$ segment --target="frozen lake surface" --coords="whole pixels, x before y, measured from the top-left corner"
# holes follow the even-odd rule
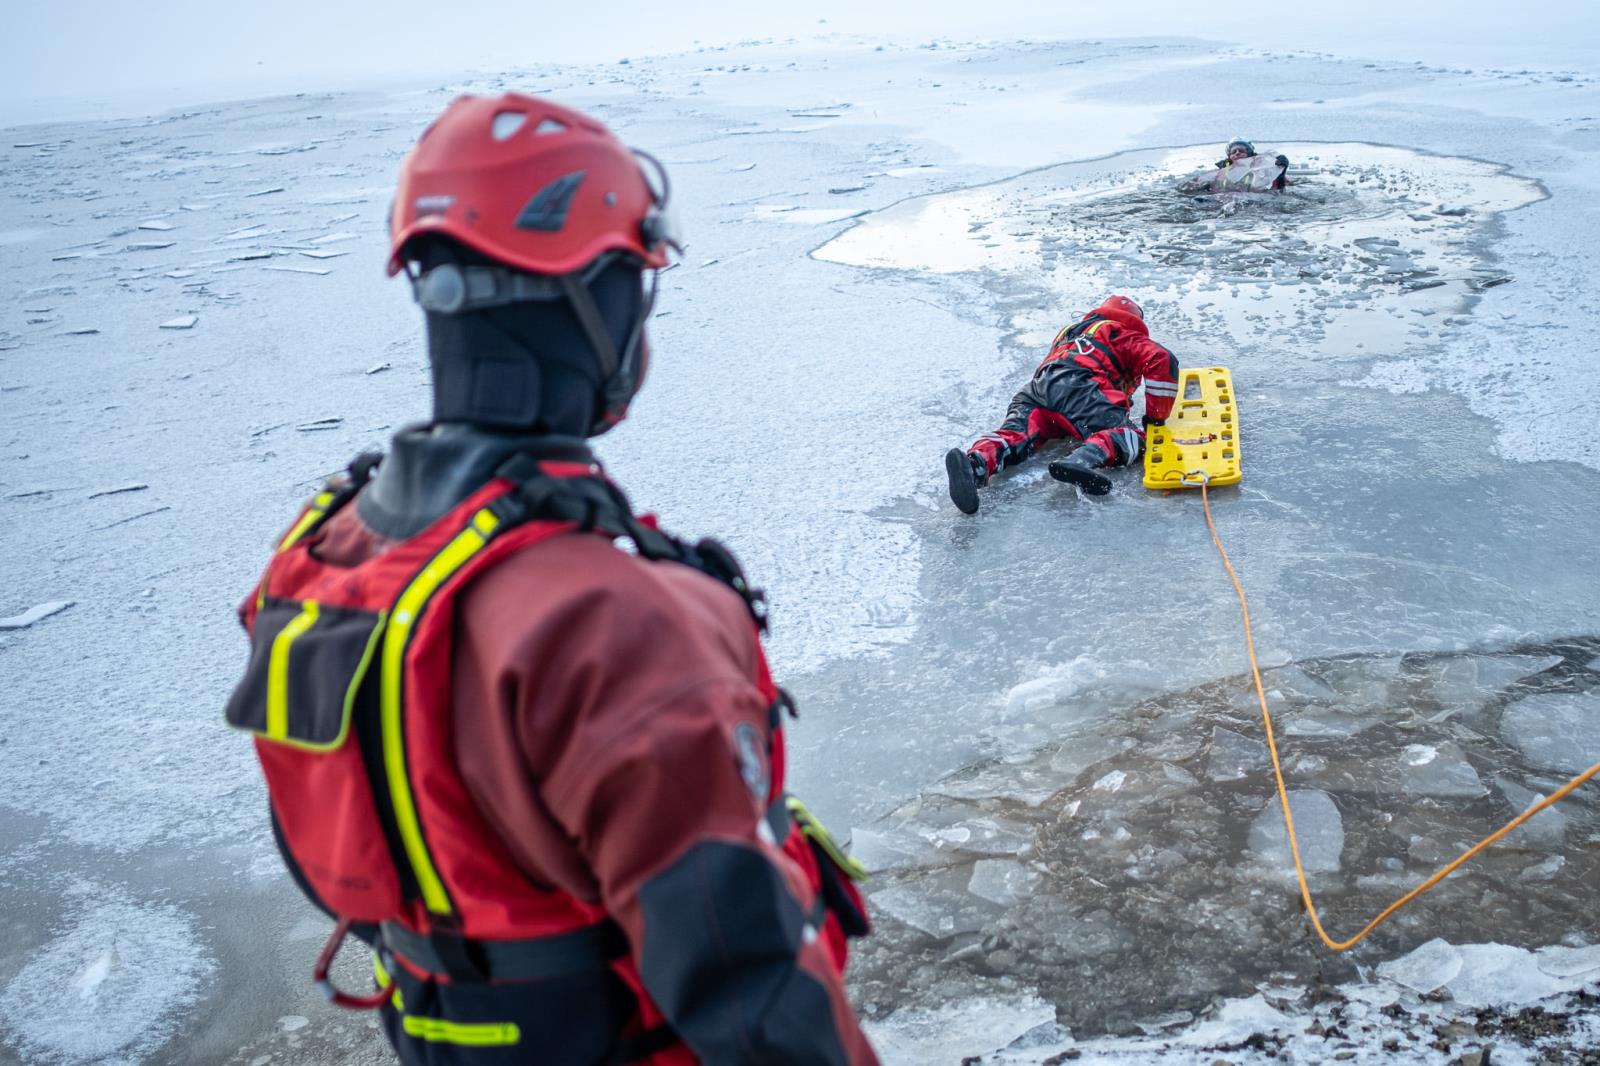
[[[881,870],[870,886],[882,936],[861,949],[853,987],[891,1063],[1042,1062],[1054,1056],[1323,1061],[1340,1045],[1304,1031],[1345,1025],[1365,1062],[1390,1038],[1418,1060],[1445,1062],[1437,1027],[1457,1024],[1456,1053],[1494,1041],[1496,1062],[1525,1046],[1473,1011],[1567,1010],[1571,1024],[1536,1038],[1591,1044],[1600,828],[1593,785],[1448,882],[1349,956],[1329,957],[1309,939],[1284,869],[1234,603],[1193,496],[1153,496],[1126,473],[1106,500],[1083,500],[1032,465],[995,481],[974,520],[948,504],[940,456],[992,426],[1055,332],[1112,288],[1129,292],[1185,364],[1230,366],[1241,412],[1245,482],[1213,494],[1219,527],[1249,592],[1294,799],[1331,926],[1343,930],[1593,760],[1600,707],[1600,450],[1586,431],[1600,318],[1600,94],[1594,69],[1484,69],[1245,49],[1191,39],[1007,44],[752,43],[598,67],[547,67],[410,93],[311,95],[199,106],[148,119],[15,127],[0,142],[0,610],[1,1056],[41,1062],[385,1062],[370,1018],[324,1009],[308,978],[323,931],[275,859],[250,745],[222,727],[220,709],[245,653],[232,613],[284,523],[321,478],[427,410],[419,315],[381,268],[393,171],[423,125],[460,89],[542,91],[594,112],[669,165],[692,243],[665,278],[650,381],[629,421],[598,448],[634,500],[680,532],[723,536],[774,600],[773,664],[802,706],[792,739],[794,788]],[[1259,202],[1180,196],[1173,187],[1240,132],[1293,160],[1289,193]]]

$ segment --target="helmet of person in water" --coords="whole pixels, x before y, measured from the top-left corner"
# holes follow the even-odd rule
[[[668,207],[669,187],[664,169],[652,156],[625,147],[603,123],[551,101],[514,92],[494,97],[460,96],[426,129],[402,165],[391,210],[389,273],[408,272],[418,304],[431,313],[458,314],[532,301],[567,301],[592,348],[603,380],[603,410],[592,432],[600,432],[620,421],[644,377],[649,353],[643,327],[654,299],[654,273],[669,264],[669,250],[681,251],[681,242]],[[587,287],[598,274],[620,258],[651,274],[649,294],[617,340]],[[445,237],[492,261],[488,265],[447,263],[425,270],[408,251],[428,237]]]
[[[1134,300],[1124,295],[1110,295],[1096,309],[1097,313],[1117,312],[1135,317],[1141,321],[1145,320],[1142,309]]]
[[[1242,151],[1241,158],[1253,156],[1257,153],[1252,143],[1241,139],[1235,139],[1226,146],[1225,155],[1229,161],[1234,161],[1236,149]]]

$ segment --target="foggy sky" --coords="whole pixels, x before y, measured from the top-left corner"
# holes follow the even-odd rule
[[[1136,0],[1044,4],[1005,0],[891,0],[875,3],[835,0],[769,5],[721,0],[691,4],[613,0],[602,4],[461,0],[451,3],[297,0],[231,4],[207,0],[22,0],[10,11],[10,54],[0,66],[0,123],[144,114],[192,103],[276,93],[384,86],[422,87],[474,70],[499,70],[557,62],[595,62],[747,39],[857,34],[895,40],[1193,36],[1274,48],[1337,52],[1346,55],[1540,69],[1593,66],[1600,48],[1600,5],[1590,0],[1547,0],[1515,6],[1484,0],[1397,3],[1392,0],[1273,1],[1273,5]]]

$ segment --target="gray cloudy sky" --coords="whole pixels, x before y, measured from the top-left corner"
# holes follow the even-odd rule
[[[273,0],[230,4],[207,0],[20,0],[10,13],[11,53],[0,67],[0,123],[145,113],[189,103],[262,94],[393,84],[417,85],[470,70],[564,61],[597,61],[743,39],[845,33],[912,39],[945,35],[969,38],[1195,35],[1263,46],[1491,66],[1559,68],[1600,66],[1600,5],[1591,0],[1545,0],[1513,5],[1500,0],[1316,0],[1244,0],[1232,6],[1197,0],[1117,0],[1047,4],[1002,0],[819,0],[767,5],[719,0],[689,4],[635,0],[554,4],[537,0],[459,0],[443,3],[418,0]]]

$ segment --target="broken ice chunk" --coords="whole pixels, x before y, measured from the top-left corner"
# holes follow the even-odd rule
[[[198,321],[198,315],[189,314],[175,317],[159,324],[159,328],[170,330],[187,330],[193,328]]]
[[[1307,872],[1336,872],[1340,869],[1344,838],[1341,815],[1332,798],[1325,792],[1318,790],[1302,790],[1289,792],[1290,810],[1293,816],[1302,864]],[[1249,849],[1263,862],[1283,870],[1289,859],[1287,837],[1280,804],[1275,800],[1266,805],[1252,824],[1249,834]]]
[[[159,219],[155,219],[139,223],[137,228],[142,230],[155,231],[169,231],[175,228],[172,223]]]
[[[1270,765],[1268,749],[1264,742],[1248,738],[1222,727],[1214,727],[1208,767],[1208,777],[1213,781],[1239,780]]]
[[[39,621],[65,610],[73,605],[73,601],[54,601],[37,605],[21,614],[5,618],[0,618],[0,630],[22,629],[30,626]]]
[[[871,894],[870,900],[873,911],[884,913],[931,937],[943,939],[977,931],[1002,912],[996,904],[964,891],[970,873],[964,866],[936,872]]]
[[[1100,791],[1115,792],[1121,789],[1127,778],[1127,774],[1120,770],[1113,770],[1096,781],[1092,787],[1093,790]]]
[[[1003,763],[995,763],[973,770],[963,770],[942,779],[928,790],[931,795],[963,799],[1001,799],[1021,803],[1029,807],[1038,807],[1061,789],[1065,782],[1039,769]]]
[[[1554,877],[1565,866],[1565,858],[1560,855],[1553,855],[1539,863],[1524,869],[1520,874],[1523,881],[1547,881]]]
[[[1463,963],[1462,956],[1455,946],[1442,939],[1434,938],[1403,957],[1380,963],[1377,968],[1378,975],[1421,994],[1430,993],[1450,982],[1460,973]]]
[[[1087,736],[1065,742],[1052,758],[1051,769],[1063,775],[1070,781],[1097,764],[1132,747],[1135,743],[1131,738],[1119,737]]]
[[[125,250],[132,251],[142,251],[159,250],[169,248],[173,246],[175,242],[169,241],[140,241],[133,242],[125,246]]]
[[[1543,949],[1539,954],[1538,966],[1541,971],[1556,978],[1571,978],[1600,971],[1600,945],[1577,948],[1553,947]]]
[[[1032,827],[1005,819],[973,818],[964,823],[924,832],[924,837],[937,845],[980,855],[1017,855],[1032,848],[1034,832]]]
[[[984,859],[975,863],[967,891],[1003,906],[1008,906],[1029,895],[1041,879],[1041,874],[1015,861],[1000,859]]]
[[[1568,818],[1558,807],[1554,806],[1545,809],[1515,830],[1509,839],[1514,844],[1525,847],[1558,848],[1564,845],[1568,826]],[[1541,795],[1501,776],[1495,780],[1497,786],[1513,810],[1520,814],[1542,799]]]
[[[1467,761],[1461,749],[1455,743],[1445,742],[1435,746],[1416,744],[1407,747],[1401,757],[1398,770],[1404,791],[1414,795],[1445,797],[1472,798],[1484,795],[1487,791],[1474,768]]]
[[[1497,944],[1462,945],[1459,949],[1463,959],[1462,972],[1444,986],[1458,1003],[1468,1007],[1515,1006],[1533,1002],[1571,989],[1571,979],[1557,978],[1542,971],[1533,953],[1520,948]]]
[[[1567,773],[1578,773],[1600,761],[1600,693],[1592,690],[1584,693],[1547,693],[1530,696],[1516,702],[1506,709],[1501,722],[1501,733],[1504,739],[1521,751],[1531,764],[1543,769]]]

